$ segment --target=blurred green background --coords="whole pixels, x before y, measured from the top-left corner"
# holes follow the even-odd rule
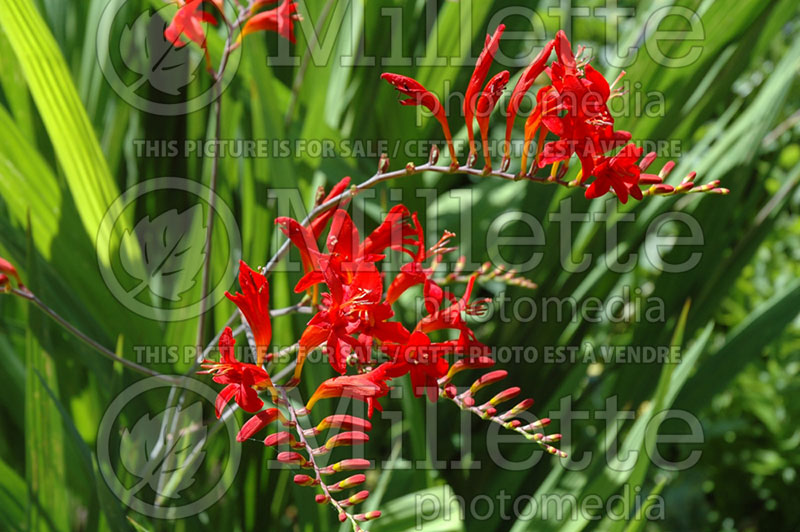
[[[390,184],[432,230],[455,229],[462,252],[478,263],[489,259],[485,236],[497,212],[528,212],[543,223],[548,243],[542,263],[524,275],[539,285],[535,292],[486,282],[482,295],[586,298],[606,299],[638,286],[644,295],[627,306],[630,312],[654,297],[664,302],[663,321],[562,321],[475,324],[479,338],[489,345],[537,347],[599,345],[659,346],[682,337],[682,364],[512,363],[511,379],[537,401],[536,415],[551,415],[569,395],[576,410],[597,411],[610,396],[638,418],[609,425],[594,416],[571,421],[571,437],[560,446],[575,458],[593,451],[591,465],[577,470],[550,456],[516,472],[491,465],[486,424],[472,419],[472,447],[465,459],[485,464],[475,469],[404,468],[430,458],[425,437],[425,402],[408,398],[387,402],[387,409],[403,408],[405,423],[392,429],[391,420],[376,418],[366,457],[390,463],[369,475],[367,508],[385,511],[369,531],[413,530],[419,498],[453,493],[468,503],[488,495],[495,510],[431,520],[423,530],[792,530],[800,527],[797,503],[800,432],[800,218],[800,82],[800,18],[795,0],[749,1],[618,2],[631,10],[617,20],[575,15],[602,2],[529,2],[542,25],[533,29],[518,1],[300,0],[303,21],[296,46],[289,50],[298,64],[269,64],[267,58],[288,51],[273,33],[248,36],[222,97],[222,139],[373,141],[442,140],[437,123],[397,104],[395,92],[378,78],[385,69],[412,75],[438,94],[464,87],[486,32],[502,22],[522,37],[552,37],[566,19],[573,43],[589,46],[594,66],[613,80],[620,66],[606,64],[607,51],[637,47],[640,53],[625,68],[632,93],[664,98],[656,117],[632,110],[616,121],[635,138],[672,141],[678,164],[669,184],[695,169],[699,183],[720,179],[731,195],[651,198],[619,208],[636,219],[573,224],[573,256],[589,252],[596,258],[584,272],[568,273],[559,264],[560,227],[546,216],[570,197],[575,213],[602,213],[606,203],[560,187],[459,176],[422,175]],[[136,83],[135,66],[152,57],[154,39],[136,17],[164,4],[141,0],[122,3],[118,21],[103,35],[104,0],[0,0],[0,255],[16,264],[27,284],[45,303],[105,346],[135,361],[134,346],[194,345],[198,320],[163,322],[136,315],[116,299],[102,278],[95,248],[101,220],[122,190],[151,179],[171,175],[209,185],[211,159],[141,153],[142,140],[201,140],[212,135],[211,105],[176,117],[149,113],[146,106],[130,104],[112,87],[101,67],[131,70],[123,83]],[[310,489],[293,486],[290,470],[266,468],[275,451],[246,441],[238,474],[223,499],[198,515],[175,521],[152,519],[128,509],[108,490],[97,464],[96,433],[111,400],[142,377],[105,360],[19,298],[0,297],[0,411],[0,527],[4,530],[221,530],[338,530],[334,513],[315,504]],[[241,235],[240,249],[217,230],[211,252],[212,278],[236,286],[223,272],[232,257],[263,265],[279,242],[272,222],[278,207],[268,190],[298,189],[307,206],[317,187],[350,175],[356,184],[375,173],[376,153],[320,157],[306,151],[289,157],[222,157],[216,193],[235,215]],[[665,273],[641,260],[629,273],[614,273],[603,260],[610,226],[620,231],[614,254],[645,253],[650,222],[670,211],[696,218],[705,236],[698,265],[685,273]],[[700,449],[699,461],[683,472],[664,470],[641,458],[632,471],[617,472],[604,453],[612,443],[627,450],[653,451],[650,418],[667,407],[685,410],[702,421],[702,443],[658,445],[659,454],[675,462]],[[664,513],[658,520],[620,520],[606,515],[607,505],[586,514],[515,519],[513,503],[521,495],[565,494],[580,502],[592,495],[635,513],[627,498],[660,494]],[[674,68],[653,59],[654,28],[687,31],[686,9],[699,15],[703,34],[660,44],[663,55],[680,58],[698,49],[696,60]],[[178,95],[143,85],[136,95],[172,104],[209,90],[202,66],[193,72],[177,68]],[[455,406],[438,404],[436,459],[462,459]],[[160,193],[129,205],[122,222],[192,206],[190,194]],[[183,497],[200,497],[204,478],[215,476],[227,450],[213,445]],[[279,272],[271,277],[273,308],[291,305],[295,272]],[[287,345],[299,338],[305,316],[276,318],[274,342]],[[225,299],[209,311],[205,342],[222,327],[235,308]],[[394,196],[381,186],[375,200],[363,207],[367,225],[373,225]],[[504,456],[521,461],[532,454],[530,443],[502,444]],[[531,40],[504,41],[502,52],[511,58],[530,53]],[[305,395],[331,370],[317,364],[305,369]],[[164,398],[150,395],[135,406],[137,414],[162,412]],[[188,370],[188,361],[147,365],[170,375]],[[524,262],[532,250],[507,248],[501,256],[507,262]],[[673,247],[664,260],[680,263],[698,248]],[[304,60],[313,26],[323,29],[315,53]],[[415,57],[411,65],[381,66],[380,57]],[[218,59],[223,37],[210,37],[211,58]],[[450,120],[459,139],[465,134],[454,106]],[[686,424],[664,424],[665,433],[685,432]],[[505,121],[497,118],[491,135],[501,139]],[[510,226],[504,235],[527,234],[522,224]],[[686,228],[674,223],[663,230],[684,236]],[[393,158],[393,169],[411,160],[402,153]],[[423,185],[435,191],[430,199],[416,194]],[[684,329],[678,317],[691,299]],[[194,65],[202,61],[199,49],[191,48]],[[567,431],[556,419],[551,431]],[[197,297],[199,282],[185,296]]]

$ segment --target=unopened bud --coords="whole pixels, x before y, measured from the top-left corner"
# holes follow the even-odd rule
[[[320,483],[318,479],[315,479],[307,475],[299,474],[294,476],[293,480],[295,484],[306,487],[315,486]]]
[[[304,466],[308,463],[306,459],[300,454],[296,452],[282,452],[278,454],[277,459],[280,462],[289,465],[295,465]]]
[[[429,165],[436,165],[439,159],[440,153],[438,146],[434,144],[431,149],[428,160]]]
[[[381,511],[370,511],[370,512],[359,514],[353,516],[355,520],[360,522],[369,521],[379,518],[381,515]]]
[[[385,173],[389,171],[390,167],[390,160],[387,154],[381,154],[379,161],[378,168],[378,173]]]

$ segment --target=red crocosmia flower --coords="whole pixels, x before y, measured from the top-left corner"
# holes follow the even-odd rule
[[[478,99],[487,76],[492,64],[494,56],[499,48],[500,39],[505,28],[501,23],[497,28],[493,35],[487,35],[484,48],[478,58],[466,92],[463,108],[464,114],[470,146],[470,157],[473,157],[477,152],[474,141],[473,120],[477,110]]]
[[[548,70],[556,96],[556,105],[550,107],[547,112],[542,113],[542,124],[551,132],[561,138],[544,146],[539,163],[540,167],[569,159],[574,152],[582,163],[582,181],[592,174],[594,158],[626,143],[631,137],[629,132],[613,130],[614,121],[607,106],[611,91],[606,79],[589,65],[585,66],[582,78],[566,37],[557,37],[557,54],[559,58]]]
[[[291,0],[284,0],[282,4],[277,8],[255,14],[248,19],[243,28],[240,35],[240,39],[249,34],[259,31],[272,31],[277,33],[295,45],[296,39],[294,32],[294,22],[301,19],[300,15],[297,12],[297,3]],[[258,2],[264,5],[273,2]]]
[[[397,92],[409,98],[400,101],[401,105],[414,106],[420,105],[427,108],[439,122],[443,130],[444,135],[448,145],[452,165],[458,165],[457,159],[450,129],[448,123],[444,108],[438,98],[417,81],[409,77],[392,73],[384,73],[380,77],[392,85],[399,91]]]
[[[489,118],[509,80],[509,71],[502,71],[496,75],[488,82],[479,99],[476,108],[476,115],[482,139],[486,168],[491,170],[491,159],[489,151],[488,135],[489,125]]]
[[[395,277],[387,290],[386,299],[387,303],[392,304],[397,301],[402,294],[415,285],[431,282],[430,278],[432,273],[431,269],[423,267],[422,261],[415,261],[403,265],[396,277]]]
[[[189,41],[194,42],[203,48],[207,67],[210,69],[210,58],[207,46],[205,29],[205,24],[210,24],[217,27],[218,22],[212,14],[200,9],[206,0],[189,0],[179,8],[172,21],[166,28],[164,32],[165,38],[175,46],[180,47],[184,46],[189,43],[185,39]]]
[[[234,349],[235,341],[229,326],[223,332],[219,341],[220,361],[203,360],[202,366],[204,370],[199,373],[214,374],[213,380],[218,383],[227,385],[219,394],[216,401],[216,416],[219,418],[225,405],[232,399],[244,410],[248,412],[258,412],[263,406],[263,402],[258,396],[257,390],[270,390],[275,397],[275,389],[267,372],[259,366],[238,361],[235,356]]]
[[[585,192],[586,198],[591,199],[604,195],[612,187],[623,204],[627,202],[629,194],[638,200],[642,199],[642,192],[638,185],[641,169],[637,163],[642,153],[643,149],[629,143],[617,154],[611,157],[601,157],[596,163],[594,170],[595,179]]]
[[[504,156],[507,160],[510,156],[510,145],[514,122],[518,114],[520,106],[525,96],[530,89],[537,78],[544,70],[555,43],[554,40],[548,42],[542,50],[525,70],[521,75],[510,97],[507,109],[507,120]]]
[[[359,249],[359,255],[373,262],[384,258],[383,253],[388,249],[406,253],[413,258],[418,251],[420,226],[415,213],[412,217],[407,207],[403,205],[397,205],[391,209],[382,223],[364,240]],[[409,248],[417,248],[417,251]]]
[[[613,120],[606,106],[608,92],[608,83],[587,64],[586,71],[591,73],[592,79],[580,79],[574,76],[566,76],[558,97],[559,104],[557,109],[565,109],[567,113],[560,117],[556,111],[542,116],[542,122],[548,130],[561,138],[545,145],[539,164],[540,167],[570,158],[574,152],[581,162],[583,179],[592,174],[594,157],[601,155],[627,142],[631,137],[629,132],[613,130]],[[597,82],[598,78],[603,79],[602,83]]]
[[[257,350],[256,361],[259,366],[270,359],[268,352],[272,333],[269,306],[269,285],[265,276],[258,272],[251,269],[244,261],[240,261],[239,281],[242,292],[232,295],[226,291],[226,297],[235,303],[244,316],[253,334]]]
[[[457,299],[451,294],[446,294],[450,304],[443,308],[441,306],[432,313],[421,320],[414,330],[426,333],[443,329],[468,330],[466,322],[461,313],[476,315],[483,313],[486,301],[482,300],[471,303],[469,301],[477,278],[477,274],[473,274],[470,278],[464,293],[461,299]]]
[[[281,218],[277,221],[284,227],[284,231],[298,248],[303,256],[304,266],[308,262],[313,266],[305,271],[314,270],[301,280],[295,290],[299,292],[319,283],[325,282],[325,276],[321,274],[320,259],[325,256],[329,265],[340,277],[341,283],[348,284],[352,282],[353,276],[360,263],[367,262],[374,263],[385,258],[384,252],[388,249],[404,252],[414,257],[418,243],[418,222],[416,217],[410,215],[406,206],[398,205],[391,209],[385,220],[362,242],[357,228],[346,211],[340,208],[333,213],[330,229],[327,238],[327,246],[328,254],[320,254],[316,247],[316,240],[309,230],[303,228],[296,221],[286,218]]]
[[[418,230],[417,234],[418,250],[412,262],[404,264],[387,289],[386,302],[391,305],[404,293],[413,286],[423,284],[423,291],[424,301],[428,312],[433,312],[440,306],[444,296],[444,291],[432,278],[436,268],[441,260],[441,255],[455,249],[446,247],[450,239],[455,235],[447,231],[440,240],[429,252],[425,247],[424,232],[415,215],[413,217]],[[433,261],[430,267],[425,267],[423,262],[432,257]]]
[[[467,367],[481,367],[487,357],[491,357],[492,353],[490,348],[478,340],[474,332],[467,328],[463,328],[455,344],[454,350],[453,354]]]
[[[455,342],[432,343],[428,335],[415,330],[403,343],[386,343],[381,348],[391,357],[397,372],[409,372],[413,392],[417,398],[425,393],[431,402],[435,402],[438,397],[438,380],[447,374],[449,367],[449,363],[444,357],[454,352]]]
[[[354,336],[360,333],[381,337],[394,334],[392,327],[381,324],[393,316],[393,312],[388,304],[381,301],[383,290],[382,278],[374,264],[367,262],[359,263],[350,283],[343,285],[332,265],[326,263],[328,259],[322,259],[323,273],[330,292],[323,294],[321,309],[310,321],[299,342],[300,346],[295,373],[295,380],[299,380],[300,372],[307,353],[326,342],[329,361],[336,371],[343,374],[346,370],[347,359],[352,350],[364,349]]]
[[[390,389],[387,381],[400,376],[404,374],[405,368],[401,368],[392,363],[387,362],[368,372],[360,374],[335,377],[322,382],[307,403],[306,409],[310,411],[319,399],[339,397],[357,399],[368,404],[368,417],[371,418],[375,409],[383,411],[378,399],[387,395]]]
[[[373,341],[398,341],[409,334],[401,324],[387,321],[394,315],[389,302],[383,301],[383,278],[375,265],[377,261],[382,260],[387,249],[408,253],[412,257],[425,257],[422,229],[416,215],[411,215],[405,206],[399,205],[391,209],[384,221],[361,243],[357,228],[346,211],[339,209],[333,214],[327,238],[327,254],[315,250],[316,242],[309,232],[291,239],[309,256],[314,268],[299,281],[295,288],[298,293],[323,284],[329,289],[322,296],[322,302],[317,313],[309,322],[300,340],[296,367],[292,383],[298,382],[307,354],[324,343],[330,364],[338,372],[344,374],[349,361],[364,365],[370,363]],[[290,232],[300,234],[302,229],[294,221],[280,220]]]

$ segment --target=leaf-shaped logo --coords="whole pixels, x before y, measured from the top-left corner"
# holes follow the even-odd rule
[[[130,292],[131,295],[137,294],[146,287],[156,296],[173,301],[179,301],[182,295],[195,285],[195,278],[200,270],[206,255],[205,228],[203,217],[203,206],[199,204],[180,213],[174,209],[166,212],[152,219],[146,216],[139,221],[132,231],[127,231],[123,234],[121,250],[136,243],[130,239],[137,239],[140,246],[145,267],[146,278],[141,278],[142,266],[131,262],[130,254],[120,253],[121,264],[125,270],[140,281],[139,285]]]
[[[203,447],[206,442],[207,426],[203,424],[202,402],[196,402],[186,408],[170,407],[152,418],[147,413],[137,421],[131,430],[126,427],[121,434],[120,449],[120,456],[123,466],[140,480],[131,488],[130,493],[134,495],[147,485],[159,496],[175,499],[180,498],[180,492],[191,486],[195,481],[194,476],[203,461],[205,454]],[[162,434],[165,419],[169,420],[178,430]]]
[[[131,87],[133,91],[146,82],[165,94],[179,95],[182,88],[193,81],[198,66],[203,59],[197,54],[191,54],[189,46],[178,46],[166,38],[164,32],[167,26],[165,20],[171,20],[173,15],[171,6],[167,6],[156,12],[146,10],[130,25],[124,26],[120,38],[120,54],[127,68],[141,76]],[[171,11],[162,13],[163,9]]]

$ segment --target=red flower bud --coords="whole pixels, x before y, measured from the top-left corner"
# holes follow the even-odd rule
[[[321,469],[320,472],[327,475],[339,472],[361,470],[371,468],[372,465],[370,461],[365,459],[346,459]]]
[[[365,433],[356,431],[344,432],[336,435],[326,441],[325,447],[328,451],[339,446],[350,446],[364,444],[369,440],[369,436]]]
[[[319,485],[320,481],[311,477],[303,474],[299,474],[294,476],[293,480],[296,485],[307,487]]]
[[[371,423],[367,420],[349,415],[332,415],[323,419],[313,430],[316,435],[326,430],[333,428],[347,430],[356,429],[364,431],[369,431],[372,427]]]
[[[332,492],[337,492],[357,486],[365,482],[366,478],[365,474],[356,474],[358,475],[353,475],[332,485],[328,489]]]
[[[363,522],[373,520],[379,518],[381,515],[381,511],[370,511],[370,512],[359,514],[353,516],[356,521]]]
[[[484,374],[473,383],[468,391],[469,395],[473,395],[483,388],[500,381],[506,378],[509,373],[505,370],[496,370],[491,372]]]
[[[307,465],[308,463],[305,457],[300,454],[296,452],[282,452],[278,454],[277,459],[280,462],[289,465],[298,465],[302,467]]]
[[[242,427],[237,436],[237,441],[242,442],[248,439],[265,428],[276,420],[280,414],[277,408],[272,408],[259,412],[249,419]]]

